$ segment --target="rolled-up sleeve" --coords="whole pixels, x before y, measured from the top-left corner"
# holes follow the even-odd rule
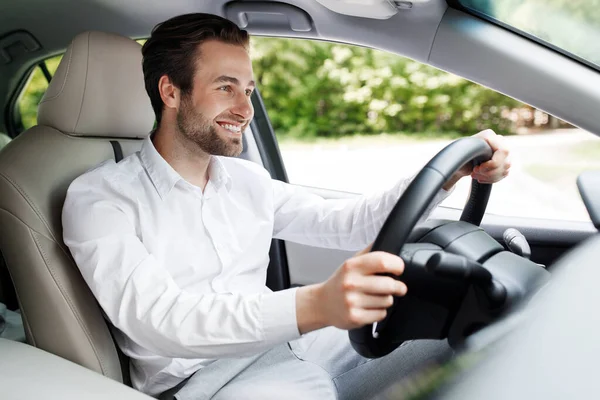
[[[69,189],[63,210],[64,240],[85,280],[112,324],[139,345],[162,357],[195,358],[215,358],[243,356],[262,352],[276,345],[299,337],[295,311],[295,289],[273,292],[266,291],[254,294],[191,293],[181,289],[163,265],[149,252],[136,234],[132,199],[113,187],[109,181],[87,178],[75,180]]]

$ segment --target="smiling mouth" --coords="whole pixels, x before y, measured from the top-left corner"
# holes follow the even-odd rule
[[[243,125],[232,124],[228,123],[221,122],[217,122],[218,125],[225,130],[234,135],[241,135],[242,131]]]

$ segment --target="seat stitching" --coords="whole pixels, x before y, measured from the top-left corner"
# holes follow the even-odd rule
[[[27,194],[21,187],[18,183],[16,183],[13,179],[1,172],[0,171],[0,176],[9,182],[26,200],[29,205],[36,215],[42,222],[47,229],[50,235],[50,238],[56,242],[62,248],[60,245],[48,223],[43,215],[32,200]],[[27,226],[27,225],[23,220],[22,222]]]
[[[51,100],[58,98],[62,93],[63,92],[67,82],[70,70],[71,61],[73,56],[73,51],[71,50],[68,61],[64,81],[63,79],[62,85],[60,90],[56,95],[46,98],[42,99],[38,105]],[[75,40],[71,41],[71,45],[72,45],[74,41]]]
[[[54,233],[49,224],[43,215],[36,206],[34,202],[20,186],[12,179],[8,176],[1,172],[0,173],[0,177],[4,178],[15,187],[20,194],[27,200],[27,202],[36,215],[42,222],[48,231],[50,236],[49,239],[53,240],[57,244],[61,250],[66,256],[70,258],[72,254],[68,253],[62,244],[62,240],[58,241]],[[46,237],[46,235],[40,232],[35,231],[39,234]],[[25,222],[21,220],[24,225],[28,226]]]
[[[102,373],[106,376],[106,370],[101,356],[93,342],[91,334],[83,322],[80,315],[77,311],[70,298],[64,289],[60,281],[56,278],[54,269],[52,268],[45,251],[34,234],[37,232],[26,225],[38,249],[41,254],[45,264],[59,290],[59,291],[65,300],[86,336],[93,351],[100,365]]]
[[[45,237],[45,235],[30,227],[19,217],[8,210],[0,208],[0,210],[10,215],[16,219],[20,222],[27,228],[43,258],[47,268],[56,284],[59,288],[59,290],[75,316],[86,335],[90,339],[89,331],[85,327],[80,318],[78,313],[76,312],[71,302],[69,297],[65,294],[62,285],[58,281],[54,275],[53,270],[49,265],[46,254],[41,248],[40,244],[33,234],[34,233]],[[105,369],[100,356],[91,340],[89,340],[90,344],[96,355],[100,364],[101,369],[104,374]],[[30,328],[31,335],[35,345],[32,331]],[[10,274],[10,268],[9,271]]]
[[[90,34],[88,31],[87,38],[87,42],[88,40],[87,47],[86,68],[86,72],[84,80],[84,85],[82,97],[80,104],[80,107],[76,122],[72,129],[72,132],[75,133],[80,119],[84,103],[86,91],[88,85],[88,81],[87,79],[89,70],[90,62],[89,56],[90,52]]]

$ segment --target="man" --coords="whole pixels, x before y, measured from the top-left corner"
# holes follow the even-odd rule
[[[406,294],[405,283],[380,273],[401,275],[404,262],[396,255],[365,250],[345,262],[326,282],[272,293],[265,285],[268,251],[272,237],[329,248],[362,249],[371,243],[408,181],[401,181],[393,189],[380,195],[349,200],[325,200],[273,179],[258,165],[235,158],[242,150],[241,136],[254,115],[250,99],[254,86],[247,33],[223,18],[202,13],[178,16],[157,26],[142,49],[144,78],[158,124],[139,152],[117,163],[109,161],[76,179],[69,188],[63,211],[64,239],[84,277],[115,329],[116,341],[131,361],[132,382],[137,389],[154,396],[177,394],[177,399],[291,398],[366,398],[419,363],[447,351],[444,342],[413,342],[378,360],[363,359],[350,348],[346,330],[381,320],[395,297]],[[440,202],[458,179],[469,174],[483,182],[496,182],[508,173],[507,151],[493,131],[480,133],[496,151],[492,160],[471,171],[466,166],[447,183],[427,212]]]

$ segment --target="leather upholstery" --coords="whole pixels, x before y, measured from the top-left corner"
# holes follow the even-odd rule
[[[39,106],[38,123],[71,135],[121,137],[131,138],[143,137],[151,131],[154,120],[154,114],[145,90],[141,68],[141,60],[140,45],[131,39],[112,34],[92,31],[78,35],[72,42],[64,56]],[[140,70],[135,75],[130,72]]]
[[[66,191],[73,179],[103,161],[114,157],[109,138],[117,138],[123,145],[125,156],[140,148],[142,140],[152,129],[154,117],[143,83],[140,46],[135,41],[115,35],[97,32],[87,32],[77,36],[68,49],[40,106],[38,125],[21,134],[4,148],[0,155],[0,247],[15,287],[29,343],[119,381],[128,376],[128,371],[121,370],[117,349],[98,305],[79,272],[62,240],[61,215]]]

